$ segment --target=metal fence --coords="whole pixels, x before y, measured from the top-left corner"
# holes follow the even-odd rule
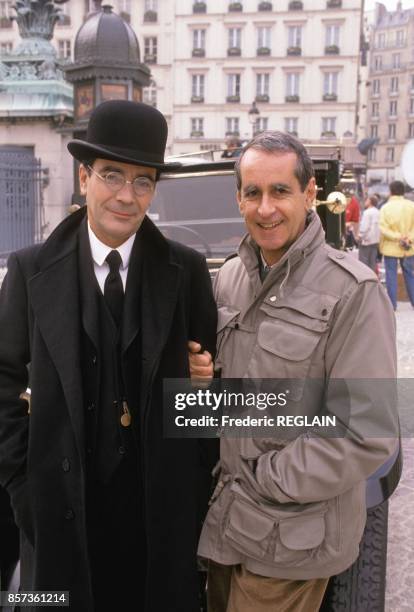
[[[33,244],[43,240],[44,219],[42,185],[43,181],[43,175],[40,160],[35,158],[32,150],[26,148],[12,147],[0,147],[0,267],[10,252]]]

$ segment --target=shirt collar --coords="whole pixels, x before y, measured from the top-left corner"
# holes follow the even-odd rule
[[[95,263],[99,266],[103,265],[108,254],[113,250],[117,250],[121,256],[122,262],[121,269],[125,269],[128,267],[131,253],[136,234],[131,235],[125,242],[115,249],[113,249],[99,240],[91,228],[88,219],[88,232],[92,256]]]

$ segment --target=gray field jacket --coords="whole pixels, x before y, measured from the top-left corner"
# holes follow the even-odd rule
[[[223,378],[268,379],[295,379],[291,400],[300,413],[312,416],[323,411],[339,418],[341,437],[302,432],[293,439],[270,437],[221,437],[220,479],[212,500],[199,543],[199,555],[224,564],[243,564],[251,571],[260,575],[294,579],[310,579],[335,575],[349,567],[357,557],[366,520],[365,481],[395,450],[397,425],[395,389],[396,365],[395,319],[389,299],[372,271],[348,254],[326,245],[318,215],[310,213],[307,228],[262,282],[259,276],[258,249],[248,235],[242,241],[238,256],[227,261],[216,278],[215,291],[219,315],[216,365]],[[315,389],[308,393],[307,386],[313,380]]]

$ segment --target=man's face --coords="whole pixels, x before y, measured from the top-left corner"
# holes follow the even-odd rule
[[[114,249],[119,246],[138,230],[148,209],[154,194],[152,191],[142,196],[137,196],[131,184],[126,184],[117,192],[112,191],[105,182],[96,173],[103,177],[114,172],[121,174],[126,180],[131,181],[138,177],[146,177],[155,182],[156,172],[154,168],[100,159],[96,159],[93,165],[93,172],[89,171],[81,164],[79,172],[81,193],[85,195],[88,213],[88,217],[91,228],[100,241]]]
[[[274,264],[281,258],[283,254],[304,230],[307,211],[309,210],[315,197],[315,179],[311,178],[303,193],[294,172],[297,161],[296,153],[289,152],[272,153],[253,149],[249,149],[242,158],[240,169],[242,181],[241,189],[237,195],[240,211],[244,218],[248,231],[261,250],[268,265]]]

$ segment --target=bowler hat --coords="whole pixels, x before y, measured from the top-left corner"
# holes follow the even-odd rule
[[[104,102],[95,108],[91,115],[87,130],[86,140],[75,139],[70,141],[67,146],[69,151],[79,162],[96,157],[133,164],[163,169],[167,167],[164,163],[164,155],[168,130],[166,121],[163,115],[155,108],[146,104],[123,100],[113,100]]]

